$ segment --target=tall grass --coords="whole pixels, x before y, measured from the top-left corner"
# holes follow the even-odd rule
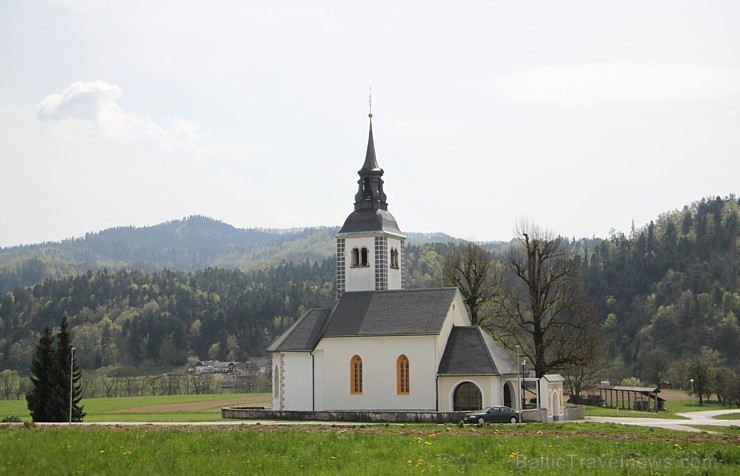
[[[710,441],[676,433],[656,438],[595,437],[592,433],[564,435],[552,434],[499,434],[492,428],[477,430],[439,427],[428,429],[411,425],[406,427],[330,428],[241,427],[237,430],[185,429],[21,428],[17,427],[0,429],[0,473],[15,474],[188,474],[278,474],[282,475],[315,474],[412,474],[426,472],[478,474],[500,474],[518,472],[537,474],[740,474],[740,452],[736,442]]]

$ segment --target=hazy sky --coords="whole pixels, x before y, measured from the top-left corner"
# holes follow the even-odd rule
[[[341,224],[350,212],[367,141],[368,87],[372,85],[375,143],[391,211],[404,231],[439,231],[474,240],[509,240],[516,221],[525,219],[567,236],[606,236],[612,227],[620,232],[707,196],[737,193],[740,174],[740,1],[433,1],[353,2],[2,0],[0,7],[0,246],[55,241],[115,226],[146,226],[195,214],[209,216],[239,227],[292,227]]]

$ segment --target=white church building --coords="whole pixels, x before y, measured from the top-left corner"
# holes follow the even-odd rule
[[[272,356],[274,410],[318,411],[348,410],[409,411],[468,411],[496,405],[506,405],[518,409],[519,388],[516,362],[481,328],[472,325],[460,292],[457,288],[404,289],[404,236],[387,207],[382,178],[384,171],[377,164],[374,144],[371,113],[370,129],[365,161],[360,171],[354,209],[336,236],[337,263],[336,276],[337,303],[330,309],[311,309],[301,317],[268,348]]]

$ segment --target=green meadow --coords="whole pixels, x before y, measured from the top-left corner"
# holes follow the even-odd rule
[[[84,399],[81,403],[87,415],[83,420],[89,422],[185,422],[221,421],[221,407],[241,405],[250,406],[262,406],[270,403],[270,394],[200,394],[198,395],[174,395]],[[26,422],[31,420],[25,400],[0,400],[0,419],[7,415],[16,415]]]
[[[226,427],[183,427],[172,428],[142,427],[25,427],[19,425],[0,427],[0,474],[125,474],[216,474],[220,475],[263,474],[297,475],[312,474],[415,474],[420,473],[487,474],[652,474],[656,475],[713,474],[740,474],[740,451],[738,435],[694,434],[597,424],[531,424],[518,427],[499,425],[460,428],[455,425],[386,425],[349,427],[283,426],[261,425]]]

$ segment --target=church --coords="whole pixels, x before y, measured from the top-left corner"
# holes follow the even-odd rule
[[[516,362],[481,328],[472,325],[460,291],[456,288],[404,289],[404,245],[406,238],[388,208],[383,183],[384,172],[377,163],[370,113],[370,129],[365,159],[360,171],[354,207],[336,236],[336,280],[337,302],[331,309],[310,309],[266,349],[272,356],[273,384],[272,408],[276,410],[315,411],[353,410],[358,411],[436,411],[443,412],[476,410],[487,406],[504,405],[518,408],[519,388]]]

